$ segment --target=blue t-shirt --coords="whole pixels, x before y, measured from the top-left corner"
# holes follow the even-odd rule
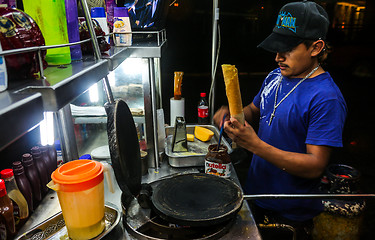
[[[277,107],[271,125],[268,124],[274,107],[275,93],[279,80],[283,78],[279,88],[277,104],[302,78],[294,78],[290,79],[281,75],[279,67],[267,76],[258,94],[254,98],[253,102],[260,110],[260,121],[258,135],[265,142],[281,150],[300,153],[306,153],[306,144],[342,147],[342,135],[347,111],[345,101],[339,89],[331,77],[329,73],[325,72],[315,77],[306,79]],[[299,193],[317,193],[320,179],[306,179],[292,175],[280,169],[258,156],[253,155],[245,188],[246,194]],[[312,218],[323,210],[321,200],[317,199],[260,199],[255,202],[261,207],[279,212],[282,216],[295,221],[304,221]]]

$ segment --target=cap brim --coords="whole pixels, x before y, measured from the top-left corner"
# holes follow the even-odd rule
[[[290,51],[295,47],[304,41],[302,40],[304,39],[278,34],[273,32],[262,42],[257,46],[266,50],[274,53],[278,53]]]

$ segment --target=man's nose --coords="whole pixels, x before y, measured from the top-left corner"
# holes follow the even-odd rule
[[[285,60],[285,57],[283,53],[276,53],[275,61],[277,62],[281,62]]]

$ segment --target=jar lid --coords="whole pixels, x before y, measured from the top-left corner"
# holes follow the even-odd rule
[[[2,179],[0,179],[0,197],[2,197],[7,194],[4,180]]]
[[[64,164],[55,170],[52,174],[52,180],[56,183],[60,184],[60,191],[69,192],[74,192],[83,191],[91,188],[95,186],[101,182],[104,178],[103,173],[103,165],[99,162],[91,160],[75,160]]]
[[[3,179],[9,178],[13,176],[14,176],[13,171],[12,169],[5,169],[0,172],[2,180]]]

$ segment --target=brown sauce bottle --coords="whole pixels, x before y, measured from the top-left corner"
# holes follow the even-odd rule
[[[49,151],[47,146],[39,146],[39,148],[41,152],[41,156],[44,162],[47,169],[48,183],[51,179],[51,175],[54,170],[53,167],[52,159],[50,158]]]
[[[4,181],[3,179],[0,179],[0,238],[3,239],[12,239],[16,232],[15,223],[13,212],[13,206],[12,202],[8,196],[7,193]]]
[[[18,187],[22,194],[25,198],[28,204],[29,212],[33,212],[33,197],[31,185],[25,174],[24,168],[21,163],[20,161],[12,162],[12,166],[15,179]]]
[[[52,145],[48,145],[49,155],[52,163],[51,164],[52,168],[52,172],[56,170],[57,168],[57,151],[54,144]]]
[[[44,195],[48,192],[48,188],[47,185],[49,181],[48,172],[47,166],[42,157],[42,154],[39,147],[37,146],[35,146],[31,148],[31,154],[33,158],[35,166],[36,166],[39,176],[41,183],[42,196],[43,195]]]
[[[29,181],[31,186],[33,199],[33,204],[35,210],[36,208],[41,201],[42,200],[41,183],[38,172],[35,165],[31,154],[27,153],[26,153],[22,155],[22,162],[25,172],[25,174]]]

